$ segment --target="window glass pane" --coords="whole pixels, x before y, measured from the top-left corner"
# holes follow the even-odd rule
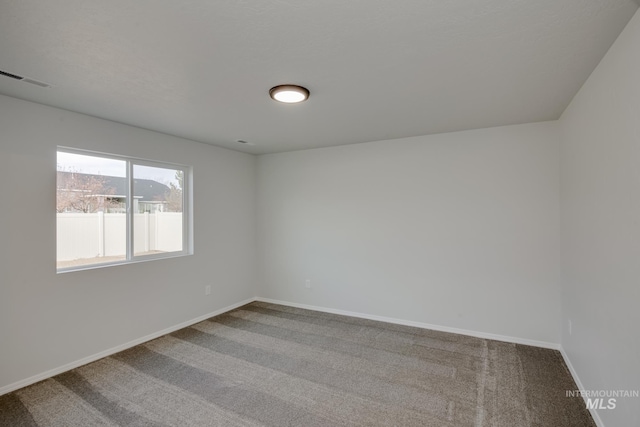
[[[184,171],[177,169],[145,166],[134,164],[133,169],[134,188],[133,195],[133,203],[134,221],[133,226],[134,238],[133,242],[134,256],[183,251],[183,199]]]
[[[79,267],[108,262],[124,260],[126,256],[126,162],[95,156],[57,152],[57,182],[56,201],[57,223],[57,268]]]

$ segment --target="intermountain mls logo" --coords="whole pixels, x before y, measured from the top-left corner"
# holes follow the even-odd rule
[[[582,397],[585,401],[587,409],[601,410],[604,409],[615,409],[617,404],[617,399],[624,398],[640,397],[640,390],[566,390],[566,397]]]

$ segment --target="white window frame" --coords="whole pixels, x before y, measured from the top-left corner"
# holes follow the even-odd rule
[[[192,187],[193,167],[184,165],[161,161],[143,159],[94,151],[61,146],[58,146],[56,153],[60,152],[97,157],[126,162],[126,255],[124,260],[61,268],[57,268],[57,273],[63,273],[93,269],[156,260],[193,255],[193,219],[192,215],[193,199]],[[132,204],[134,189],[134,183],[133,170],[135,165],[154,167],[179,170],[183,172],[183,192],[182,251],[175,251],[155,254],[139,255],[134,254],[134,212]]]

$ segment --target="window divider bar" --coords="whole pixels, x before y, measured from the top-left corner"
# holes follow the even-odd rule
[[[134,207],[135,205],[133,200],[134,194],[133,162],[127,159],[127,193],[126,198],[127,202],[126,213],[127,211],[126,224],[126,259],[129,261],[133,260],[134,256],[134,222],[135,216]]]

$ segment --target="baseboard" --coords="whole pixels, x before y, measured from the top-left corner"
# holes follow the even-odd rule
[[[23,380],[1,387],[0,388],[0,396],[54,376],[59,374],[95,361],[143,343],[192,325],[212,317],[229,311],[257,300],[253,297],[243,301],[214,311],[209,313],[162,330],[109,349],[64,365],[33,376]]]
[[[565,351],[561,346],[560,351],[565,362],[579,390],[586,390],[580,379],[569,358]],[[598,427],[606,427],[595,409],[588,409]],[[584,402],[585,400],[585,407],[587,403],[587,397],[583,396]]]
[[[263,302],[276,304],[328,313],[348,316],[414,327],[438,331],[458,334],[480,338],[513,343],[557,350],[561,350],[561,344],[500,335],[456,328],[436,325],[400,319],[335,309],[296,303],[259,297],[254,300]]]

